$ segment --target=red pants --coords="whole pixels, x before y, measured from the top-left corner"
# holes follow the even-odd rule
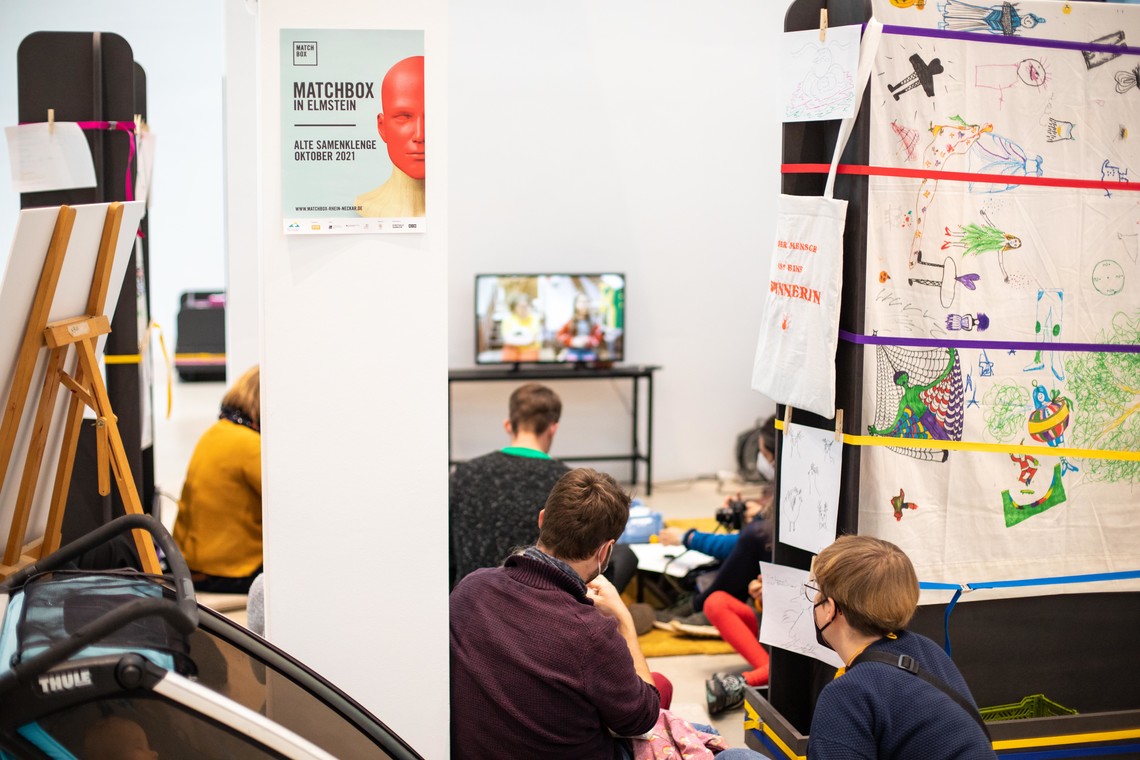
[[[656,672],[651,672],[651,675],[660,695],[660,705],[661,709],[669,709],[673,693],[673,686],[669,680],[661,674]]]
[[[703,612],[725,640],[752,665],[754,669],[743,674],[746,681],[750,686],[762,686],[768,684],[769,670],[769,655],[758,640],[759,625],[753,608],[724,591],[715,591],[704,601]]]

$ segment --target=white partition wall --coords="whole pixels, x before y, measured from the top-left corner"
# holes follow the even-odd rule
[[[334,681],[406,739],[427,759],[448,756],[448,691],[446,381],[447,359],[447,83],[446,4],[440,0],[412,3],[383,0],[343,0],[333,4],[293,0],[277,0],[258,4],[260,204],[258,214],[262,279],[262,386],[267,626],[270,638]],[[405,235],[282,236],[279,35],[281,29],[424,29],[431,174],[427,187],[428,233]]]

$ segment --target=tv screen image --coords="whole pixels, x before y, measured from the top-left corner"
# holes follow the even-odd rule
[[[481,274],[476,276],[475,310],[476,364],[529,363],[580,363],[619,362],[624,360],[625,276],[617,273],[583,274]]]

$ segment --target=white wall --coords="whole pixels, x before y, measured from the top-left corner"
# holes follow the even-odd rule
[[[111,31],[126,39],[147,76],[148,120],[157,138],[157,155],[150,212],[152,317],[162,325],[173,352],[179,297],[182,291],[224,288],[222,188],[222,0],[44,0],[37,2],[3,2],[0,23],[0,126],[17,124],[18,104],[16,66],[18,44],[35,31]],[[19,209],[19,195],[11,191],[5,145],[3,176],[0,186],[0,263],[6,260]]]
[[[263,304],[262,351],[263,463],[267,632],[270,638],[339,685],[406,739],[427,759],[448,756],[448,652],[446,482],[446,304],[426,302],[425,289],[446,287],[448,231],[448,47],[445,0],[411,4],[397,0],[346,0],[330,5],[298,0],[261,2],[258,23],[259,65],[260,236]],[[281,234],[281,154],[279,36],[281,28],[425,29],[426,112],[431,114],[427,232],[421,235],[286,237]]]
[[[735,436],[775,408],[749,386],[773,231],[781,133],[770,109],[778,71],[777,40],[787,2],[728,0],[699,4],[645,0],[536,3],[524,0],[451,3],[450,134],[454,135],[449,267],[448,358],[451,366],[473,366],[473,279],[476,272],[619,271],[627,273],[627,361],[663,365],[656,384],[654,480],[678,479],[732,467]],[[628,384],[564,384],[554,385],[567,403],[553,454],[616,452],[628,447]],[[456,387],[452,412],[455,455],[466,458],[503,444],[500,423],[511,387],[503,383]],[[629,469],[614,464],[608,468],[621,478]]]

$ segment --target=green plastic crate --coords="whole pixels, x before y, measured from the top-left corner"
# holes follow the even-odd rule
[[[997,721],[1075,715],[1077,711],[1063,706],[1047,698],[1042,694],[1036,694],[1025,697],[1018,703],[983,708],[979,710],[984,721]]]

